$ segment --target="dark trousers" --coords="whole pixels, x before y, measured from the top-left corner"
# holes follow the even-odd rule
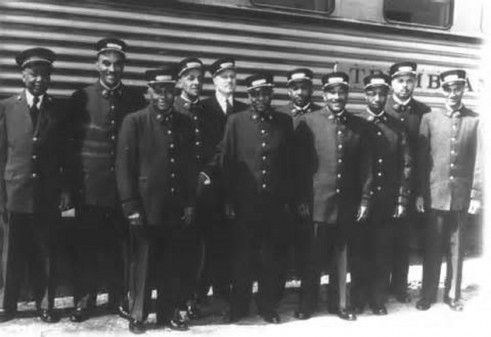
[[[351,305],[360,308],[364,308],[369,299],[370,287],[370,279],[369,250],[369,235],[368,237],[369,229],[367,223],[362,223],[356,226],[352,236],[349,249],[350,269],[351,282],[350,293],[350,299]]]
[[[198,297],[203,298],[207,296],[210,287],[213,287],[213,293],[215,297],[226,299],[229,297],[231,284],[231,259],[230,259],[232,240],[232,230],[231,228],[233,224],[224,218],[223,209],[219,210],[212,208],[208,212],[206,217],[201,217],[201,228],[200,228],[202,244],[202,266],[200,272],[198,288]]]
[[[425,235],[423,267],[423,274],[422,297],[431,302],[436,301],[441,268],[442,258],[446,252],[447,270],[445,282],[445,292],[444,296],[454,299],[459,299],[461,294],[461,287],[464,249],[463,240],[463,230],[468,219],[466,213],[462,211],[445,211],[431,210],[425,231]]]
[[[299,311],[311,313],[315,310],[319,293],[320,279],[322,270],[329,270],[330,279],[329,286],[329,307],[334,309],[341,308],[346,308],[348,304],[346,278],[348,264],[347,241],[338,239],[340,234],[337,227],[333,225],[314,223],[309,225],[305,224],[303,237],[307,244],[303,245],[305,250],[301,253],[304,263],[300,270],[301,276],[301,281]]]
[[[411,228],[414,224],[414,222],[417,218],[415,214],[410,213],[407,217],[400,219],[394,220],[393,237],[392,264],[391,268],[390,291],[391,293],[396,295],[403,294],[407,291],[409,266],[409,258],[411,234]]]
[[[256,301],[260,314],[268,314],[276,309],[282,296],[284,284],[287,247],[284,237],[285,233],[282,233],[281,224],[285,218],[284,211],[280,205],[271,202],[245,205],[239,208],[236,222],[233,226],[233,269],[231,299],[231,311],[233,315],[243,316],[248,313],[253,280],[257,277],[258,283],[258,290]]]
[[[187,255],[189,248],[189,235],[186,227],[165,228],[161,226],[151,226],[130,227],[129,304],[129,312],[132,318],[139,321],[144,321],[149,313],[152,286],[150,280],[152,279],[156,282],[158,295],[157,300],[157,317],[165,321],[171,319],[175,309],[186,310],[186,301],[189,295],[187,281],[189,277],[189,269],[187,265]]]
[[[123,301],[127,292],[127,254],[128,226],[127,222],[119,210],[94,206],[85,206],[77,210],[77,241],[75,249],[76,253],[75,303],[76,307],[87,309],[94,307],[98,289],[103,280],[108,280],[109,306],[115,307]],[[108,263],[105,267],[104,262]]]
[[[55,250],[54,233],[59,219],[55,214],[30,214],[10,212],[5,212],[0,220],[2,233],[1,261],[2,265],[1,276],[2,285],[0,289],[0,310],[8,312],[16,312],[19,293],[19,288],[22,283],[23,276],[27,266],[32,277],[36,304],[39,309],[52,309],[54,304],[55,288]]]

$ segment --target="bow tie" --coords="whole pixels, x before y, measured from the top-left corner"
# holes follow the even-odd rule
[[[108,98],[113,97],[117,97],[121,95],[121,89],[119,88],[117,89],[112,89],[114,90],[108,89],[103,89],[102,92],[102,96],[107,99]]]
[[[404,104],[395,103],[393,107],[395,111],[396,111],[401,113],[410,111],[411,108],[409,104],[404,105]]]
[[[294,106],[291,111],[293,116],[296,116],[311,112],[311,110],[310,106],[305,108],[298,107]]]

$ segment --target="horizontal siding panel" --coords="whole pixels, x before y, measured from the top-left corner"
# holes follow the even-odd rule
[[[243,78],[259,69],[268,69],[274,73],[277,84],[275,103],[287,102],[285,72],[293,67],[306,66],[312,68],[316,74],[315,84],[319,88],[321,75],[331,71],[338,66],[341,70],[350,69],[351,65],[368,70],[386,70],[391,63],[402,60],[414,60],[425,73],[437,73],[453,66],[477,72],[480,62],[480,44],[427,39],[381,33],[359,31],[337,27],[333,24],[329,26],[297,25],[293,23],[254,21],[251,17],[229,16],[192,11],[184,12],[172,7],[155,8],[140,6],[134,10],[118,8],[114,1],[99,1],[99,4],[55,1],[2,1],[0,5],[0,24],[3,28],[0,32],[0,96],[4,97],[20,90],[20,75],[13,59],[20,50],[35,46],[44,46],[53,49],[58,55],[50,92],[55,95],[68,96],[73,90],[96,80],[94,42],[105,35],[118,35],[130,45],[124,83],[144,88],[143,74],[146,69],[170,62],[175,62],[186,56],[199,56],[207,65],[223,55],[231,55],[237,59],[239,86],[239,97],[246,98]],[[421,88],[415,94],[434,105],[442,105],[442,99],[438,91]],[[360,83],[355,83],[350,98],[357,110],[363,105],[363,95]],[[205,79],[204,94],[208,95],[214,90],[208,74]],[[476,100],[476,93],[470,93],[465,96],[472,101]],[[320,92],[316,90],[316,99],[320,99]]]

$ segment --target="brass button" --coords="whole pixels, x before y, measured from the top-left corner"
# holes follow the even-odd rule
[[[174,158],[170,158],[170,162],[173,163],[175,162],[175,159]]]
[[[379,158],[378,161],[378,163],[381,163],[379,164],[383,163],[383,159],[381,158]]]
[[[172,130],[168,130],[167,133],[169,135],[173,134],[172,133]]]
[[[172,144],[171,142],[170,147],[172,150],[175,146],[175,144],[173,143]]]
[[[262,184],[262,188],[265,189],[267,185],[266,184]]]
[[[37,172],[36,174],[35,172],[31,174],[32,179],[33,178],[37,178],[38,174],[37,176]]]
[[[266,147],[266,143],[264,141],[261,145],[262,147]]]

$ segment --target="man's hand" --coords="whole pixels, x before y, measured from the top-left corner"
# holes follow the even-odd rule
[[[128,216],[128,218],[129,224],[132,226],[142,226],[143,224],[143,222],[140,213],[134,213]]]
[[[368,216],[368,207],[364,205],[360,205],[360,206],[357,213],[356,220],[358,222],[360,222],[366,220]]]
[[[418,196],[416,199],[415,205],[416,207],[416,211],[421,213],[425,212],[424,203],[424,198],[422,196]]]
[[[235,219],[236,215],[234,207],[232,204],[227,204],[229,203],[225,204],[225,217],[230,220],[231,220]]]
[[[184,222],[186,226],[191,224],[193,220],[194,214],[194,207],[185,207],[184,210],[182,218],[181,218]]]
[[[305,203],[300,203],[297,207],[297,211],[299,216],[303,219],[306,220],[310,218],[310,213],[308,205]]]
[[[471,199],[470,202],[469,206],[468,211],[469,214],[474,215],[478,214],[480,211],[482,206],[480,201],[479,200]]]
[[[71,198],[69,193],[67,192],[62,192],[60,196],[59,210],[62,212],[72,208]]]
[[[405,207],[401,205],[397,205],[397,206],[393,215],[393,217],[398,219],[404,217],[406,214],[406,209]]]

